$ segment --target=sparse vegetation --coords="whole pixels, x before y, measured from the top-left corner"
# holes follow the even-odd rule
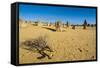
[[[23,20],[24,22],[22,22],[22,25],[24,26],[24,25],[29,25],[27,27],[24,28],[19,28],[20,31],[19,31],[19,39],[20,41],[19,42],[23,43],[21,44],[21,46],[19,47],[19,63],[23,64],[22,63],[41,63],[41,62],[54,62],[54,61],[65,61],[66,60],[66,61],[83,60],[83,59],[91,59],[94,60],[97,57],[95,56],[95,35],[96,35],[94,26],[95,24],[94,24],[91,26],[91,24],[90,25],[91,27],[86,27],[87,30],[85,31],[83,30],[83,24],[79,24],[78,26],[77,24],[72,24],[70,29],[70,27],[68,29],[65,28],[66,27],[66,24],[64,22],[63,23],[61,21],[57,21],[56,23],[52,22],[52,25],[50,27],[47,25],[48,24],[48,22],[47,23],[43,22],[43,25],[40,26],[38,25],[38,26],[33,26],[33,24],[30,23],[25,23],[25,21]],[[45,34],[48,35],[48,37],[44,37]],[[36,21],[33,22],[34,24],[35,25],[35,23]],[[62,27],[63,25],[65,25],[65,27]],[[59,31],[59,32],[56,32],[56,31]],[[39,23],[41,23],[41,21]],[[92,29],[91,27],[93,27]],[[88,39],[87,37],[89,37]],[[84,21],[84,22],[86,22]],[[44,26],[44,25],[46,25]],[[88,41],[86,42],[86,41]],[[87,43],[87,42],[89,42]],[[93,42],[91,43],[91,42]],[[88,54],[86,55],[86,54]],[[29,22],[29,21],[28,21]],[[20,23],[21,23],[21,22]],[[50,22],[49,22],[50,23]],[[24,24],[23,23],[24,23]],[[87,25],[88,26],[88,25]],[[61,32],[60,32],[61,31]],[[32,38],[32,39],[31,38]],[[92,52],[92,53],[91,53]],[[93,57],[92,56],[93,56]],[[92,57],[92,58],[91,57]]]
[[[34,49],[38,51],[36,52],[42,55],[41,56],[36,58],[41,59],[47,57],[49,58],[47,59],[51,59],[51,55],[50,57],[45,51],[52,52],[54,51],[49,47],[47,42],[45,38],[46,37],[39,36],[41,37],[39,37],[35,39],[29,40],[27,40],[23,42],[22,41],[22,45],[24,45],[24,49],[28,50],[33,51]],[[25,48],[25,46],[26,46],[26,47]]]
[[[90,27],[90,24],[87,24],[88,27]]]
[[[37,25],[38,27],[38,23],[40,22],[36,21],[34,22],[36,27]]]

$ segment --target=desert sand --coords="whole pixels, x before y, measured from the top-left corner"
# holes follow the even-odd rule
[[[87,29],[85,30],[82,29],[82,27],[76,27],[76,29],[74,30],[70,28],[72,27],[68,28],[63,28],[63,31],[62,32],[58,32],[47,29],[47,28],[51,28],[55,29],[55,27],[49,26],[33,26],[32,24],[29,24],[25,25],[25,27],[20,27],[19,30],[19,42],[20,42],[30,39],[34,39],[40,36],[44,36],[45,35],[48,41],[49,46],[53,49],[52,55],[52,59],[48,59],[47,57],[42,59],[37,59],[37,58],[40,54],[33,51],[26,50],[20,47],[20,44],[19,47],[19,62],[20,64],[27,63],[35,63],[48,62],[52,62],[67,61],[71,61],[86,60],[95,60],[96,58],[96,29],[95,27],[91,28],[93,27],[87,27]]]

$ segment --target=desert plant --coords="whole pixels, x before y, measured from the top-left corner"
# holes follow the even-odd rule
[[[89,26],[93,27],[96,27],[96,24],[92,24]]]
[[[37,25],[38,27],[38,23],[40,22],[36,21],[34,22],[36,27]]]
[[[91,24],[91,28],[92,27],[95,25]]]
[[[49,58],[47,59],[51,59],[51,58],[45,51],[49,52],[53,52],[53,50],[49,47],[45,37],[41,36],[38,37],[38,38],[30,40],[27,40],[21,43],[27,47],[25,47],[23,48],[31,51],[36,50],[37,52],[37,53],[41,54],[41,56],[36,58],[41,59],[47,57]]]
[[[90,25],[91,24],[87,24],[88,28]]]

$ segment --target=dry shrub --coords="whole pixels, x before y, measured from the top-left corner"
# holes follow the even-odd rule
[[[22,41],[22,45],[24,45],[24,49],[26,49],[30,51],[32,51],[36,50],[37,53],[41,54],[41,56],[36,58],[41,59],[47,57],[49,58],[47,59],[51,59],[51,56],[48,55],[47,52],[53,52],[53,51],[48,44],[47,39],[46,41],[46,36],[39,36],[38,38],[24,41],[23,43]]]

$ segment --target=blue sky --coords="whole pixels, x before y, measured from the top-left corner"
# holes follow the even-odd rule
[[[69,7],[62,7],[52,6],[34,5],[20,4],[19,7],[19,18],[26,20],[30,21],[28,20],[35,21],[39,21],[52,22],[53,23],[58,20],[63,21],[61,22],[66,23],[68,21],[72,24],[83,24],[84,20],[86,19],[88,23],[92,24],[96,23],[96,9],[94,8],[83,8]]]

